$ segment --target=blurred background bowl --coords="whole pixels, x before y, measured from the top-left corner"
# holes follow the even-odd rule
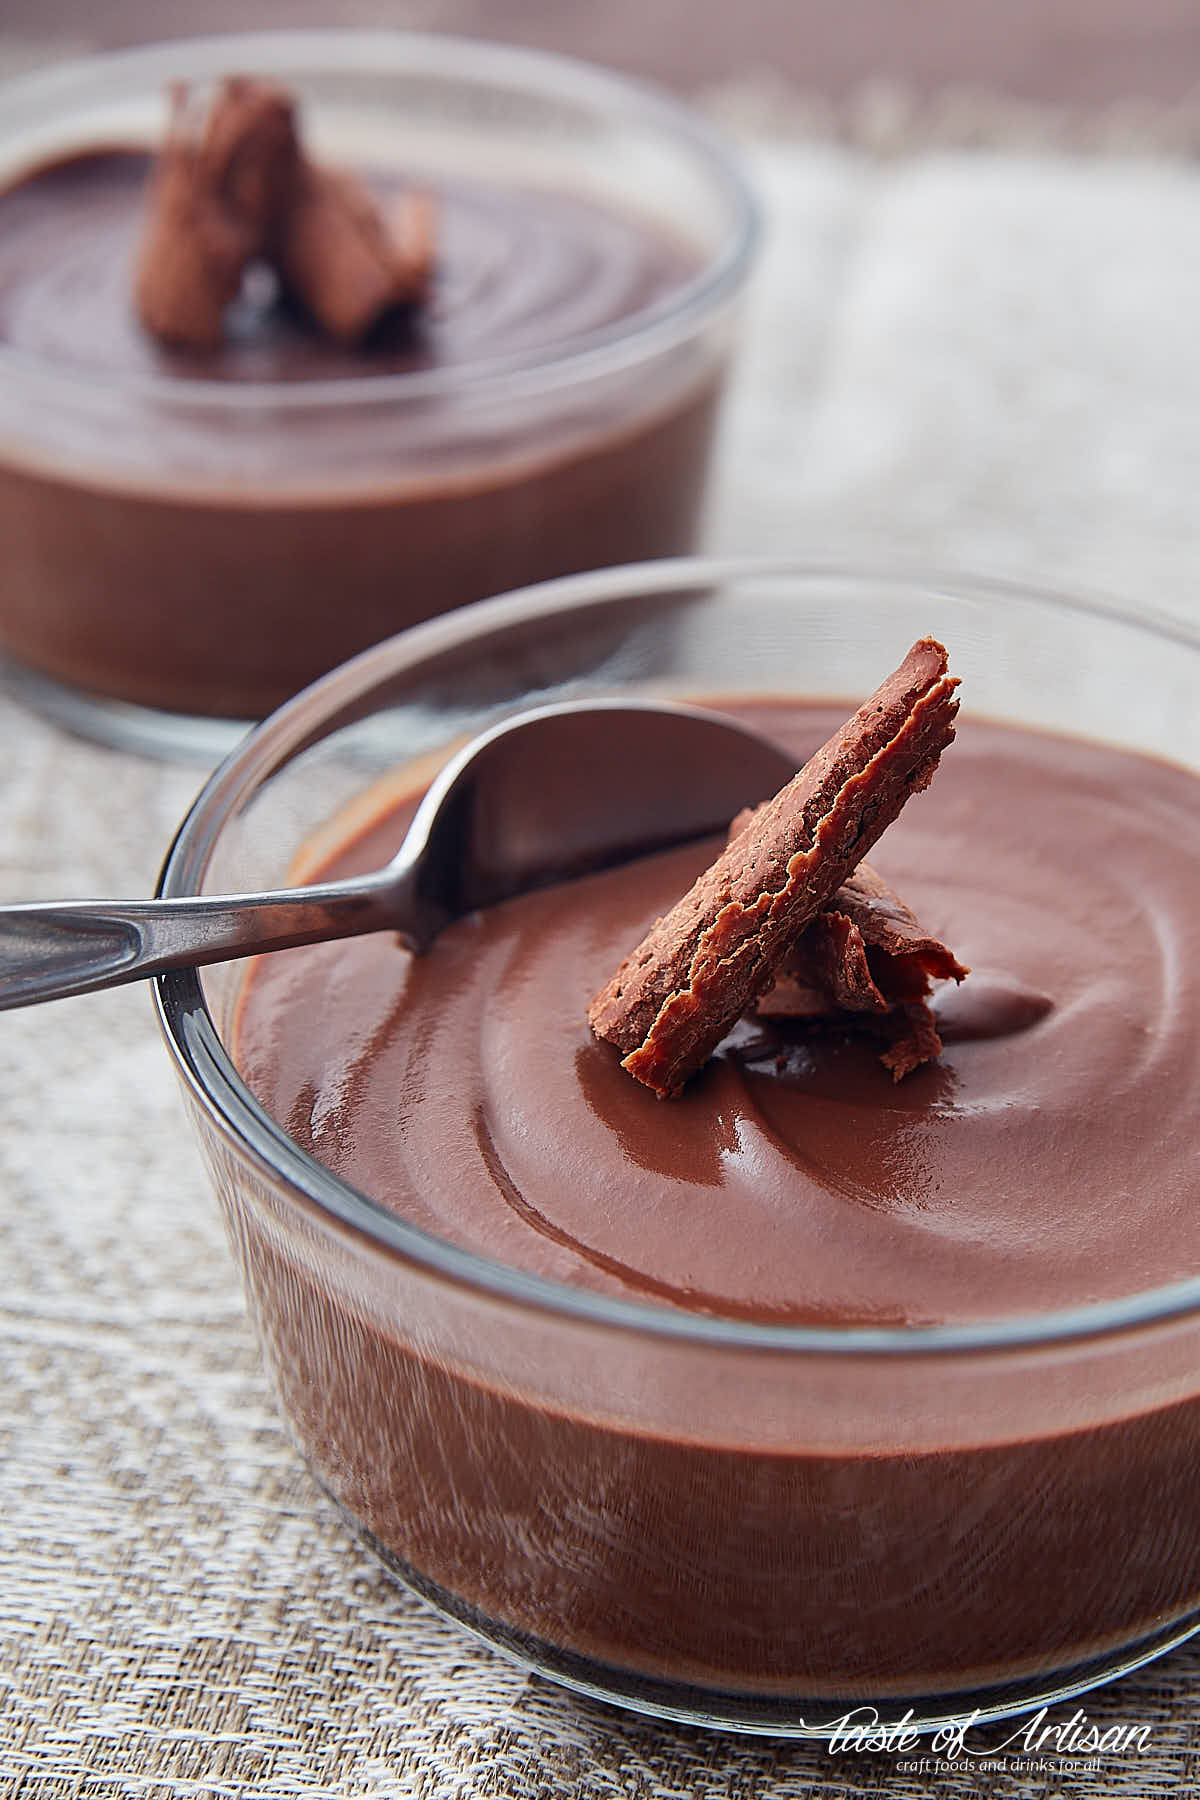
[[[202,359],[160,354],[43,353],[16,277],[11,308],[25,311],[25,334],[0,343],[0,540],[6,545],[0,647],[27,678],[24,691],[68,724],[140,748],[193,745],[204,736],[190,715],[256,718],[346,656],[429,614],[564,571],[689,550],[696,540],[716,412],[758,227],[748,187],[722,145],[680,103],[578,62],[461,40],[338,31],[231,36],[134,49],[48,70],[0,92],[0,183],[11,184],[45,160],[158,141],[171,81],[203,89],[233,71],[265,75],[295,92],[305,141],[325,161],[448,188],[430,335],[436,354],[393,372],[365,362],[337,378],[299,378],[205,377]],[[655,290],[611,260],[546,256],[554,213],[507,243],[501,201],[507,185],[590,206],[629,229],[673,270]],[[438,317],[471,308],[500,313],[500,351],[438,363]],[[64,266],[57,286],[91,289],[119,319],[132,278],[132,242],[119,242],[119,267]],[[456,182],[486,222],[486,195],[497,195],[495,244],[465,248]],[[515,340],[501,294],[533,311]],[[56,303],[50,279],[38,306]]]

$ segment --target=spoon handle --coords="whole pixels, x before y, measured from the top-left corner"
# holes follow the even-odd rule
[[[243,897],[213,897],[142,901],[88,901],[65,904],[25,904],[0,908],[0,1011],[113,986],[178,967],[194,966],[398,925],[388,904],[389,888],[366,879]]]

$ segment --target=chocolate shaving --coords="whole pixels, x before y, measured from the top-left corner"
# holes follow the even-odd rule
[[[370,193],[356,177],[304,163],[279,237],[276,261],[282,280],[330,337],[352,344],[366,337],[394,310],[418,305],[427,295],[434,264],[434,208],[430,195],[410,192],[386,222]]]
[[[224,81],[202,126],[183,86],[172,89],[170,127],[150,185],[147,222],[135,282],[135,300],[144,326],[166,343],[206,351],[222,342],[225,309],[236,296],[249,263],[260,258],[271,264],[288,290],[323,330],[340,341],[359,342],[395,309],[414,307],[426,298],[434,269],[435,219],[432,198],[420,193],[408,194],[387,220],[363,183],[349,174],[329,170],[308,161],[299,142],[292,98],[278,88],[243,76]]]
[[[928,1000],[933,980],[962,980],[968,971],[945,945],[927,933],[898,894],[864,862],[833,895],[825,908],[807,926],[780,965],[773,983],[758,996],[753,1009],[761,1017],[815,1020],[843,1017],[887,1041],[881,1059],[897,1080],[922,1063],[938,1058],[943,1047]]]
[[[927,786],[954,731],[957,680],[947,675],[947,654],[941,645],[925,638],[913,646],[903,663],[772,801],[759,809],[682,900],[656,924],[591,1003],[588,1016],[594,1033],[623,1051],[622,1066],[663,1098],[677,1095],[737,1019],[768,985],[801,933],[861,861],[911,794]]]
[[[224,310],[239,290],[247,263],[263,250],[299,155],[289,97],[268,85],[236,77],[224,84],[201,131],[184,86],[172,88],[169,132],[150,185],[146,228],[135,281],[135,300],[144,326],[166,343],[198,349],[212,349],[221,342]]]
[[[923,999],[891,1010],[879,1024],[879,1028],[892,1039],[889,1047],[881,1053],[881,1060],[898,1081],[924,1063],[935,1060],[941,1055],[943,1046],[932,1009]]]

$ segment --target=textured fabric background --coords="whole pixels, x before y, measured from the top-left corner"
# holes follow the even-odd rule
[[[0,1795],[7,1800],[191,1796],[580,1796],[582,1800],[919,1794],[935,1785],[884,1756],[852,1757],[655,1725],[577,1701],[518,1671],[391,1586],[309,1481],[283,1433],[257,1361],[233,1270],[142,989],[3,1016],[0,1030]],[[1200,621],[1200,170],[1189,163],[1125,157],[944,152],[888,160],[796,142],[751,151],[773,225],[723,440],[709,536],[722,549],[893,554],[1107,591]],[[0,697],[0,899],[144,892],[202,770],[153,765],[72,741]],[[1094,1771],[944,1768],[935,1783],[944,1794],[1161,1796],[1200,1790],[1200,1648],[1189,1648],[1083,1702],[1091,1721],[1150,1725],[1148,1754],[1108,1758]],[[1008,1734],[996,1726],[975,1736],[979,1750]]]

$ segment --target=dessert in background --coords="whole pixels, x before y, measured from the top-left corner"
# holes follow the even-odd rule
[[[110,699],[170,713],[258,717],[336,662],[404,626],[475,599],[562,572],[690,549],[698,527],[712,433],[752,231],[752,207],[737,174],[681,108],[633,92],[601,72],[514,54],[496,65],[469,43],[395,39],[392,60],[354,66],[354,34],[342,34],[328,75],[284,38],[269,80],[226,81],[223,99],[250,114],[245,140],[222,141],[229,113],[208,96],[238,64],[237,39],[227,40],[225,69],[188,68],[188,46],[119,54],[78,66],[76,105],[46,116],[35,131],[10,127],[36,113],[37,78],[0,95],[0,529],[6,549],[0,647],[13,664],[57,683],[81,708]],[[169,108],[167,77],[185,81],[152,197],[170,244],[144,228],[152,155],[141,123],[148,107]],[[385,243],[398,246],[410,280],[377,305],[350,263]],[[198,208],[187,178],[207,157],[236,197],[232,209]],[[290,157],[294,182],[285,231],[255,212]],[[179,254],[183,221],[206,246],[201,279]],[[135,294],[159,336],[139,322]]]

